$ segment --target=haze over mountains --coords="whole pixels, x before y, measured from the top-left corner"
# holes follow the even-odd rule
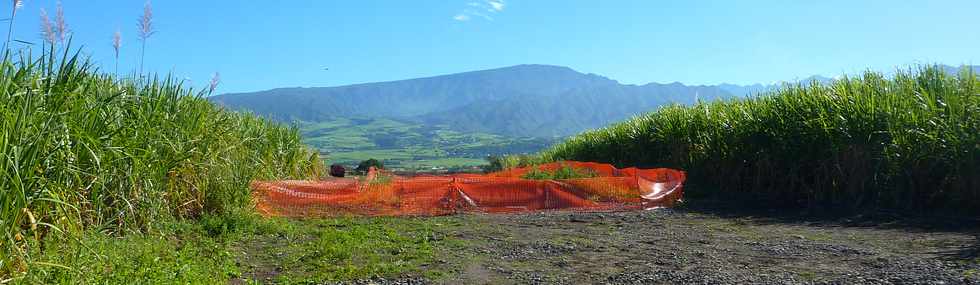
[[[518,137],[555,137],[571,135],[588,129],[601,127],[639,114],[652,111],[666,104],[690,104],[699,99],[707,101],[756,94],[774,88],[775,85],[743,85],[723,84],[715,86],[690,86],[679,83],[663,84],[627,85],[599,75],[581,73],[566,67],[546,65],[519,65],[509,67],[414,79],[333,87],[305,88],[283,88],[250,93],[228,94],[211,97],[212,101],[236,110],[246,110],[278,120],[289,121],[319,122],[344,118],[383,118],[428,125],[443,126],[456,131],[487,133]],[[802,80],[826,82],[832,79],[815,76]],[[945,67],[952,71],[957,68]]]

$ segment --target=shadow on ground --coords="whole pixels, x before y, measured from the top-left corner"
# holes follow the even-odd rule
[[[970,216],[952,214],[916,213],[911,214],[890,210],[874,209],[861,211],[826,209],[774,209],[757,206],[745,206],[752,203],[739,203],[707,199],[687,202],[675,209],[677,211],[710,215],[726,219],[749,219],[758,224],[802,225],[820,227],[865,228],[882,230],[886,229],[922,233],[948,233],[973,236],[972,243],[957,245],[958,249],[947,249],[934,253],[952,261],[980,261],[980,219]]]

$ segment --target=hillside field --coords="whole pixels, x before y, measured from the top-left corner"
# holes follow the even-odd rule
[[[327,163],[338,163],[354,167],[361,161],[371,158],[383,161],[386,167],[393,169],[412,170],[452,169],[469,168],[486,164],[486,156],[522,153],[531,153],[542,150],[553,143],[557,139],[537,138],[513,138],[500,135],[454,131],[445,126],[432,126],[406,121],[381,118],[360,119],[338,118],[317,123],[303,122],[299,123],[299,129],[305,143],[320,151]]]

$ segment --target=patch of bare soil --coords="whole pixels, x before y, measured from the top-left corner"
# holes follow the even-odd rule
[[[759,284],[980,284],[980,260],[977,256],[978,236],[977,226],[954,221],[943,224],[915,221],[860,217],[826,220],[785,217],[776,218],[747,215],[724,215],[702,211],[661,209],[641,212],[605,213],[554,213],[515,215],[471,215],[460,217],[466,226],[446,230],[444,234],[464,241],[459,247],[442,251],[443,268],[451,273],[448,278],[430,282],[452,284]]]

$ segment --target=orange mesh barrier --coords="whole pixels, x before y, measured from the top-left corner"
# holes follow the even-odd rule
[[[669,169],[619,169],[607,164],[576,162],[558,162],[527,168],[513,169],[484,175],[474,174],[404,177],[372,171],[364,178],[333,178],[323,181],[293,181],[253,182],[252,187],[258,211],[265,216],[288,216],[299,217],[349,215],[390,216],[414,215],[421,216],[445,215],[461,212],[476,212],[499,213],[566,209],[582,211],[601,211],[642,209],[671,206],[682,198],[685,172]],[[532,171],[553,172],[567,167],[587,173],[595,177],[551,180],[533,180],[522,178]]]

